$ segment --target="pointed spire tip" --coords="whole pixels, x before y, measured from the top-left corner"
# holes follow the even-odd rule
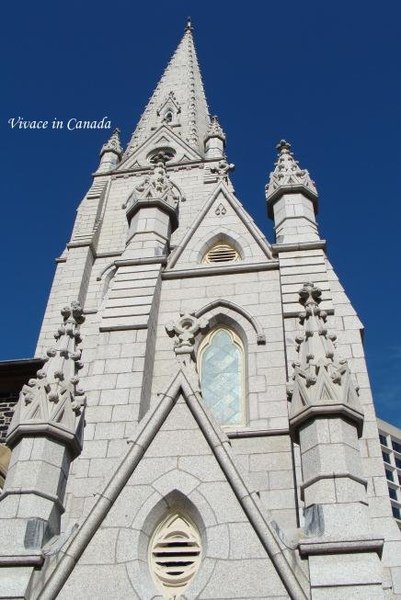
[[[185,29],[185,32],[192,32],[193,30],[192,20],[190,16],[188,16]]]
[[[286,151],[291,152],[291,144],[284,139],[281,139],[277,145],[276,144],[276,148],[279,154],[286,150]]]
[[[302,188],[302,193],[306,194],[312,201],[316,202],[318,196],[315,184],[311,178],[307,170],[301,168],[293,153],[291,145],[286,140],[282,139],[276,146],[278,155],[274,171],[270,174],[269,181],[266,187],[266,197],[269,202],[285,193],[298,188]]]

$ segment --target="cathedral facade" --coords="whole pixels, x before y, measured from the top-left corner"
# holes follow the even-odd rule
[[[0,502],[0,598],[42,600],[210,599],[377,600],[401,598],[401,533],[392,515],[361,337],[362,326],[327,257],[317,224],[318,192],[307,170],[300,167],[288,142],[282,140],[266,189],[267,209],[275,227],[276,243],[269,243],[235,195],[225,150],[225,136],[217,117],[210,117],[195,50],[190,23],[153,94],[125,151],[121,146],[117,129],[103,146],[92,185],[81,202],[70,241],[59,259],[35,355],[47,360],[22,389],[7,435],[11,458]]]

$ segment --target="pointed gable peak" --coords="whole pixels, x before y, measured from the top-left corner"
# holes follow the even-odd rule
[[[266,187],[266,197],[269,202],[286,193],[302,192],[313,200],[316,200],[318,195],[314,182],[306,169],[301,169],[291,149],[291,144],[282,139],[277,145],[278,155],[274,170],[270,175],[269,181]]]
[[[126,154],[129,155],[152,135],[154,131],[164,124],[177,134],[196,151],[203,153],[203,143],[209,127],[210,121],[209,112],[204,90],[193,38],[193,27],[189,18],[183,36],[164,72],[145,109],[129,143]]]

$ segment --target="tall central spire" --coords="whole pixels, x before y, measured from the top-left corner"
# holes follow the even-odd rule
[[[163,124],[167,125],[187,143],[194,149],[203,153],[204,149],[204,139],[207,133],[210,122],[210,117],[193,39],[193,28],[189,19],[188,20],[183,37],[166,68],[143,113],[128,146],[127,154],[131,154],[134,150],[149,138],[156,129]]]

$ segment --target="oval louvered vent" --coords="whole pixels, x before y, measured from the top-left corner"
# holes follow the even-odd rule
[[[199,567],[201,554],[201,545],[200,536],[194,524],[187,517],[175,512],[162,522],[156,530],[150,545],[150,560],[152,573],[156,583],[167,599],[177,598],[191,582]]]
[[[231,246],[229,244],[219,243],[212,247],[206,254],[203,261],[204,263],[213,264],[217,264],[225,262],[234,262],[240,259],[239,253]]]

